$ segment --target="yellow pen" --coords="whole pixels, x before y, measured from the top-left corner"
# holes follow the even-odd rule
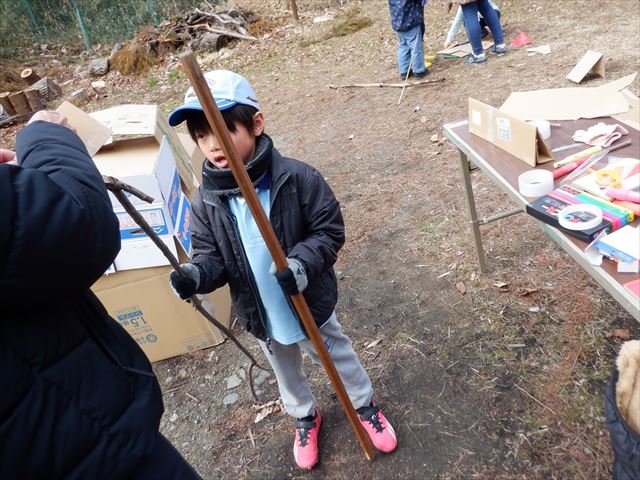
[[[589,148],[566,157],[563,159],[553,163],[553,167],[557,168],[563,165],[570,163],[583,157],[589,156],[598,152],[604,148],[598,145],[599,146],[594,146]]]
[[[553,168],[557,168],[568,163],[581,159],[583,157],[587,157],[594,154],[604,150],[605,146],[597,145],[595,147],[587,148],[587,149],[569,156],[558,161],[553,163]],[[623,142],[617,143],[608,147],[609,152],[613,152],[613,151],[631,144],[631,140],[626,140]]]

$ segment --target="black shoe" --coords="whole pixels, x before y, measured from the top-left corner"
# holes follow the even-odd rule
[[[409,78],[413,76],[414,75],[411,69],[410,71],[409,69],[408,76],[406,72],[405,73],[401,73],[400,76],[401,80],[406,80],[404,79]]]
[[[422,72],[416,72],[413,74],[414,78],[419,79],[426,77],[430,73],[428,69],[424,69],[426,70]]]

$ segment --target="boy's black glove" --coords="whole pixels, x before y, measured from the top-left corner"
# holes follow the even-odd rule
[[[182,275],[174,270],[170,274],[170,285],[174,293],[183,300],[189,299],[193,295],[196,293],[200,283],[200,271],[196,265],[190,263],[186,263],[179,266],[181,267]]]
[[[308,282],[305,270],[302,262],[294,258],[287,258],[288,268],[280,272],[278,272],[274,262],[272,262],[269,273],[276,276],[276,278],[285,295],[290,296],[300,293],[307,287]]]

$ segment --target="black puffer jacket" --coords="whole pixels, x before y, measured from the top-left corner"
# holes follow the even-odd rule
[[[102,179],[78,137],[68,129],[56,124],[39,121],[26,126],[18,133],[16,149],[20,166],[0,164],[0,479],[125,479],[139,457],[153,448],[163,408],[159,386],[148,361],[136,343],[107,313],[89,288],[114,259],[120,247],[118,226]]]
[[[614,367],[613,371],[604,396],[605,402],[605,414],[606,422],[610,435],[612,448],[614,452],[613,477],[614,480],[636,480],[640,479],[640,436],[625,420],[618,409],[616,399],[616,386],[619,374],[618,370]]]
[[[269,178],[271,194],[270,222],[281,247],[286,256],[301,260],[304,264],[309,284],[303,294],[318,327],[327,321],[335,307],[338,298],[337,282],[333,266],[337,258],[337,253],[344,243],[344,223],[339,204],[328,184],[319,172],[309,165],[294,159],[283,157],[273,146],[270,138],[263,134],[258,141],[256,158],[270,162]],[[194,198],[191,225],[193,253],[191,262],[198,265],[203,276],[198,293],[207,293],[228,283],[236,314],[241,325],[249,332],[261,340],[267,340],[263,308],[226,197],[213,195],[201,186],[199,195]]]

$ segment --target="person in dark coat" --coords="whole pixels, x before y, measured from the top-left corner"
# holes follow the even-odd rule
[[[42,111],[36,113],[16,137],[16,152],[0,149],[0,479],[197,479],[201,478],[158,430],[163,406],[159,384],[144,353],[123,328],[109,316],[90,288],[113,261],[120,248],[119,225],[111,206],[103,180],[79,137],[66,124],[66,118],[56,112]]]

